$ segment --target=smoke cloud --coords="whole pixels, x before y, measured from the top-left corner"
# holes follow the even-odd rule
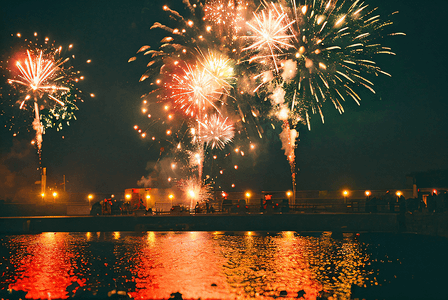
[[[281,75],[284,81],[289,81],[294,78],[297,72],[297,64],[295,61],[291,60],[284,61],[283,72]]]
[[[34,147],[27,141],[14,140],[13,145],[9,151],[9,153],[1,153],[0,162],[0,200],[4,200],[16,202],[33,202],[37,200],[40,193],[40,185],[35,184],[36,181],[40,180],[40,172],[38,166],[38,156]]]

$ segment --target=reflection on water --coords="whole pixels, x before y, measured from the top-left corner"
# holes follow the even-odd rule
[[[320,294],[329,299],[350,299],[354,287],[369,288],[388,284],[393,286],[396,275],[403,271],[402,278],[407,278],[401,267],[403,253],[395,251],[392,255],[371,240],[360,242],[355,235],[347,235],[340,239],[333,239],[330,232],[312,236],[303,236],[291,231],[272,234],[247,232],[235,233],[207,232],[156,232],[138,233],[112,232],[108,233],[45,233],[34,235],[0,236],[0,290],[10,289],[27,292],[26,298],[34,299],[65,298],[78,294],[103,296],[113,289],[125,291],[135,299],[169,298],[171,293],[180,292],[184,298],[208,299],[275,298],[281,295],[287,298],[296,298],[299,292],[306,299],[315,299]]]

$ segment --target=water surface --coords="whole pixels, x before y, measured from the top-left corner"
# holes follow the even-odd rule
[[[112,290],[126,291],[132,297],[138,299],[169,298],[171,293],[180,292],[184,298],[219,299],[231,299],[258,298],[274,299],[281,295],[287,298],[296,298],[299,292],[306,299],[315,299],[319,294],[331,299],[365,298],[370,299],[423,299],[445,299],[446,271],[448,267],[446,255],[448,240],[410,235],[375,234],[346,234],[334,239],[329,231],[313,235],[302,235],[295,232],[266,233],[252,232],[225,233],[221,232],[148,232],[144,233],[110,232],[104,233],[43,233],[34,235],[0,236],[0,290],[10,289],[27,292],[26,299],[65,299],[77,294],[104,296]]]

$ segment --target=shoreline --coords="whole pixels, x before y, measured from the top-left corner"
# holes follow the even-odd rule
[[[397,233],[401,232],[448,237],[448,212],[443,213],[408,213],[404,215],[395,213],[295,213],[273,214],[207,214],[185,215],[155,215],[147,216],[125,215],[101,216],[33,216],[11,217],[0,217],[0,234],[29,234],[45,232],[96,232],[131,231],[276,231],[317,232],[330,231],[339,233],[352,232],[384,232]]]

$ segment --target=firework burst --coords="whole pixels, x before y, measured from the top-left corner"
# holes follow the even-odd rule
[[[386,33],[392,22],[382,20],[374,8],[359,0],[284,0],[273,2],[262,1],[258,9],[254,10],[247,2],[235,0],[183,0],[187,17],[165,6],[164,9],[170,16],[170,27],[156,22],[151,29],[160,29],[167,33],[157,50],[144,45],[138,52],[151,56],[147,71],[140,79],[154,78],[158,100],[170,101],[188,117],[188,128],[195,127],[196,133],[192,141],[196,146],[206,143],[208,147],[222,149],[229,140],[230,134],[220,122],[229,118],[234,120],[235,133],[247,132],[246,124],[254,124],[260,138],[264,132],[258,119],[269,118],[269,124],[275,131],[275,122],[282,124],[280,137],[294,177],[295,171],[295,150],[298,133],[295,128],[304,123],[309,127],[312,114],[318,114],[324,122],[323,104],[330,101],[341,114],[344,110],[342,103],[349,98],[360,104],[362,92],[366,90],[374,93],[374,77],[381,75],[391,76],[374,61],[378,56],[384,54],[394,55],[390,48],[382,45],[383,37],[387,35],[399,35],[403,33]]]
[[[76,87],[76,83],[85,78],[79,75],[80,71],[74,71],[73,67],[68,65],[71,57],[63,57],[62,50],[63,46],[55,47],[53,42],[51,45],[46,37],[43,44],[30,41],[26,46],[27,49],[16,53],[7,61],[10,62],[8,82],[12,88],[14,96],[18,98],[16,102],[20,110],[31,112],[34,117],[33,126],[36,132],[36,138],[35,140],[40,154],[42,142],[42,136],[45,132],[45,129],[55,127],[59,130],[65,125],[69,125],[69,122],[76,119],[75,113],[78,109],[76,105],[76,101],[82,101],[79,95],[80,91]],[[68,45],[68,50],[72,50],[72,45]],[[37,42],[37,33],[35,33],[36,40]],[[17,37],[21,37],[19,33]]]
[[[211,186],[208,184],[204,184],[196,178],[189,178],[185,179],[182,179],[177,182],[179,188],[183,191],[185,199],[190,199],[190,209],[194,208],[194,203],[208,200],[212,198]]]
[[[174,107],[182,111],[186,115],[192,117],[197,116],[211,108],[214,110],[219,111],[215,104],[215,102],[219,100],[223,93],[223,91],[217,86],[217,82],[207,69],[197,66],[193,66],[186,64],[185,68],[180,68],[180,74],[174,73],[172,75],[172,80],[168,81],[164,84],[164,89],[165,99],[170,100],[174,103]]]
[[[324,122],[322,106],[326,101],[331,101],[334,106],[340,113],[345,112],[342,103],[348,99],[353,99],[358,105],[361,100],[358,89],[363,88],[375,94],[373,78],[381,74],[391,76],[377,65],[374,58],[381,54],[395,55],[389,47],[381,45],[381,41],[384,35],[400,35],[404,33],[384,33],[393,22],[381,20],[375,9],[360,1],[317,0],[290,0],[282,9],[282,24],[278,24],[277,28],[287,28],[290,35],[289,39],[283,41],[285,48],[277,47],[272,55],[278,58],[280,66],[272,77],[271,83],[274,87],[281,86],[285,91],[285,104],[290,109],[289,118],[293,126],[300,122],[310,126],[310,118],[312,114],[318,113]],[[279,10],[271,5],[266,8],[268,15],[279,15]],[[261,22],[260,25],[271,26],[272,22]],[[261,32],[269,30],[265,27]],[[264,63],[264,67],[270,67]]]
[[[261,60],[261,63],[265,63],[266,55],[270,56],[275,66],[276,71],[278,71],[277,61],[284,49],[292,48],[293,46],[289,43],[293,35],[288,34],[290,26],[296,21],[287,22],[287,14],[283,10],[281,6],[271,3],[268,9],[263,10],[259,13],[254,13],[254,21],[247,23],[253,33],[253,35],[246,37],[255,41],[247,47],[244,48],[243,51],[254,50],[260,54],[250,60]]]
[[[227,143],[231,142],[234,136],[234,129],[233,125],[229,123],[227,118],[221,119],[216,113],[203,123],[201,123],[202,128],[202,135],[200,138],[206,145],[212,149],[216,148],[223,149]]]

